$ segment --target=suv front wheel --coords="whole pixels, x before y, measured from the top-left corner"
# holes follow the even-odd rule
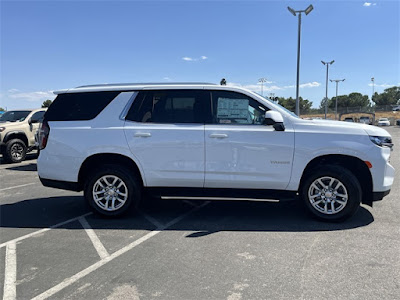
[[[324,165],[310,172],[304,183],[301,194],[302,198],[310,212],[320,220],[336,222],[342,221],[350,217],[356,212],[360,205],[362,193],[360,184],[356,177],[348,170],[342,167],[334,165]]]
[[[84,196],[96,213],[106,216],[119,216],[126,212],[132,204],[137,207],[141,197],[141,186],[138,180],[131,170],[128,169],[119,165],[112,165],[110,164],[96,170],[89,175],[84,188]]]

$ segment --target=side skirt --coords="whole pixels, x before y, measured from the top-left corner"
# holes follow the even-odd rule
[[[247,189],[233,189],[211,188],[182,188],[160,187],[152,187],[150,188],[146,188],[146,191],[150,196],[160,198],[164,200],[170,200],[174,199],[181,200],[227,200],[250,201],[262,201],[275,202],[295,200],[298,199],[297,192],[293,191],[271,190]]]

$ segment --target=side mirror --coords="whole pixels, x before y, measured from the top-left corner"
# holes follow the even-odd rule
[[[33,121],[32,123],[32,118],[29,118],[28,120],[28,124],[31,125],[32,125]]]
[[[279,112],[270,110],[265,113],[265,124],[268,125],[272,125],[276,131],[283,131],[285,130],[284,121],[282,116]]]

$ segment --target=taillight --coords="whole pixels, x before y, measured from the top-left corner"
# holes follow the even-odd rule
[[[39,131],[39,149],[41,150],[45,148],[47,144],[50,128],[47,121],[44,120],[41,125]]]

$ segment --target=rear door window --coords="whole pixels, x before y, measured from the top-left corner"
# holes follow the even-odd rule
[[[210,94],[202,90],[166,90],[164,91],[143,91],[139,93],[126,117],[127,120],[146,123],[161,123],[168,124],[191,123],[199,123],[204,124],[210,111]]]
[[[76,93],[59,94],[47,111],[44,118],[48,121],[68,121],[89,120],[94,119],[116,96],[121,92],[117,91],[109,91],[105,92],[98,92]]]

